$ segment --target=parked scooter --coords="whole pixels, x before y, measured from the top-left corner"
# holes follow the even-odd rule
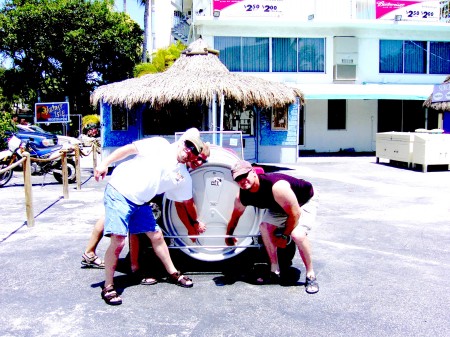
[[[60,151],[66,149],[72,152],[68,152],[67,164],[68,176],[68,182],[73,184],[76,180],[76,168],[74,158],[73,160],[73,149],[70,144],[52,146],[44,148],[40,148],[30,141],[22,141],[13,135],[8,141],[8,150],[2,151],[3,157],[0,156],[0,163],[2,168],[6,167],[10,165],[20,158],[23,151],[29,152],[31,158],[44,159],[51,159],[44,162],[34,161],[31,162],[31,175],[43,175],[52,173],[55,179],[60,183],[62,183],[62,166],[60,158]],[[0,187],[5,185],[12,178],[12,172],[11,170],[0,175]]]
[[[12,165],[18,158],[17,150],[19,150],[21,142],[19,138],[12,136],[8,141],[8,149],[4,150],[0,152],[0,170]],[[2,187],[9,182],[13,175],[13,170],[9,170],[0,174],[0,187]]]

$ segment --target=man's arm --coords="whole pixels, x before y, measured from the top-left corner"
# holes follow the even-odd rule
[[[194,225],[195,230],[200,234],[206,231],[206,225],[202,222],[198,220],[198,214],[196,206],[194,202],[193,198],[180,202],[174,202],[180,219],[186,227]],[[183,208],[187,211],[183,212],[182,208]],[[193,225],[191,222],[192,219]]]
[[[239,220],[246,208],[241,202],[239,196],[239,191],[234,202],[234,208],[230,219],[228,223],[227,228],[226,235],[233,235],[234,231],[237,226]],[[226,238],[225,241],[228,246],[233,246],[237,242],[237,238]]]
[[[272,190],[275,201],[283,208],[287,215],[287,221],[286,219],[284,234],[289,236],[294,229],[300,217],[301,213],[301,209],[295,194],[291,188],[290,184],[284,180],[280,180],[274,184]]]
[[[136,146],[132,143],[121,147],[117,149],[113,152],[107,157],[95,168],[94,173],[95,180],[99,182],[100,176],[103,180],[108,171],[108,167],[114,162],[119,161],[126,158],[131,155],[134,155],[138,153]]]

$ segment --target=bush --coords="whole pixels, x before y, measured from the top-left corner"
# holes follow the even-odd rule
[[[7,148],[7,139],[9,135],[9,133],[18,131],[15,125],[12,121],[12,117],[10,113],[6,112],[2,111],[4,112],[0,112],[0,150],[3,150]]]
[[[99,137],[100,135],[100,116],[95,114],[91,115],[87,115],[82,118],[82,133],[90,137]]]

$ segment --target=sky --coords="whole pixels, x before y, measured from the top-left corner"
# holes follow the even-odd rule
[[[141,27],[143,30],[143,25],[144,7],[139,5],[140,1],[138,0],[127,0],[126,6],[127,8],[127,12],[133,20],[137,22]],[[123,0],[115,0],[115,7],[117,11],[123,11]]]

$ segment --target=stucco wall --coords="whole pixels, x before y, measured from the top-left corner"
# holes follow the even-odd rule
[[[327,125],[327,113],[328,107],[327,100],[307,100],[305,107],[305,145],[300,149],[311,150],[318,152],[336,152],[342,149],[353,148],[358,152],[369,152],[375,150],[375,136],[377,129],[377,100],[347,100],[346,130],[328,130]]]

